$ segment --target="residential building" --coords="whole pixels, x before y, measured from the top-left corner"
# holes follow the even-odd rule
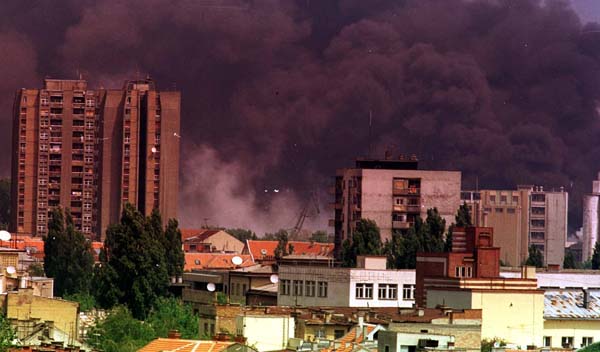
[[[544,317],[543,342],[541,346],[555,348],[569,348],[578,349],[599,341],[600,341],[600,292],[597,288],[593,290],[589,289],[560,289],[558,290],[547,290],[544,295]]]
[[[421,307],[434,308],[440,306],[446,306],[456,309],[482,309],[482,324],[481,335],[482,339],[500,336],[509,342],[522,346],[540,346],[542,342],[544,298],[543,291],[538,289],[535,277],[535,268],[524,266],[521,278],[504,278],[499,275],[499,261],[500,249],[493,246],[493,228],[470,227],[465,229],[456,228],[453,234],[453,245],[451,253],[418,253],[416,274],[417,278],[417,287],[416,304]]]
[[[255,315],[245,314],[236,316],[236,336],[243,336],[246,340],[248,345],[255,347],[258,351],[273,351],[285,349],[288,344],[288,340],[295,337],[295,321],[293,317],[289,315]]]
[[[181,229],[184,252],[210,252],[233,253],[241,253],[245,244],[230,234],[223,230],[195,229]]]
[[[337,170],[333,192],[335,196],[334,209],[334,219],[329,223],[335,227],[335,238],[336,258],[340,255],[343,241],[351,236],[357,222],[362,219],[374,220],[380,229],[382,240],[390,239],[394,230],[405,231],[414,223],[416,217],[425,218],[428,209],[436,207],[448,224],[452,223],[460,203],[461,172],[457,171],[441,171],[419,170],[416,158],[394,160],[388,159],[382,160],[358,159],[354,168],[350,168]]]
[[[31,335],[41,330],[46,330],[48,336],[66,336],[66,339],[61,342],[68,342],[78,340],[79,303],[64,300],[44,297],[34,295],[32,289],[20,289],[17,291],[9,291],[5,297],[6,317],[15,329],[18,340],[28,340]]]
[[[451,349],[476,352],[481,350],[481,338],[482,314],[481,310],[466,310],[458,311],[444,307],[437,309],[418,308],[414,313],[402,315],[396,318],[390,323],[384,336],[379,333],[379,346],[384,348],[379,350],[385,352],[385,345],[393,346],[398,350],[408,350],[409,346],[416,348]],[[424,346],[417,340],[438,340],[437,343]],[[444,343],[452,341],[451,345]],[[430,333],[434,336],[426,336]],[[391,338],[390,343],[386,343]]]
[[[165,352],[169,351],[188,352],[258,352],[257,349],[247,345],[235,342],[229,341],[199,340],[191,340],[181,339],[178,337],[171,337],[167,338],[158,338],[154,340],[147,345],[138,350],[140,352]]]
[[[542,252],[544,259],[544,265],[557,265],[562,266],[564,258],[564,250],[567,239],[567,226],[568,194],[562,188],[558,191],[548,191],[539,186],[525,186],[517,186],[517,190],[493,190],[465,191],[461,192],[461,201],[466,202],[470,207],[474,226],[494,227],[494,246],[500,247],[500,258],[505,266],[518,266],[525,262],[528,256],[529,246],[535,246]]]
[[[204,253],[184,252],[185,260],[184,271],[201,270],[233,270],[237,268],[248,267],[255,265],[255,264],[250,255],[239,255],[232,253]],[[234,257],[238,257],[243,261],[239,264],[235,264],[233,261]]]
[[[600,270],[563,269],[559,271],[553,271],[548,269],[538,268],[536,271],[536,276],[538,288],[545,290],[568,289],[578,289],[589,288],[600,289]],[[517,278],[521,277],[521,269],[513,268],[502,268],[500,276],[508,278]]]
[[[11,230],[20,234],[46,235],[50,212],[56,207],[69,208],[76,228],[90,238],[101,239],[107,226],[119,221],[122,208],[126,202],[133,204],[146,216],[155,208],[159,209],[164,221],[176,217],[178,196],[180,92],[159,92],[151,79],[127,81],[122,89],[89,89],[86,80],[67,80],[45,79],[42,89],[22,89],[17,92],[14,105],[13,136]]]
[[[448,335],[437,334],[426,332],[411,332],[383,331],[379,333],[378,342],[378,352],[398,352],[421,351],[447,351],[454,350],[454,336]],[[472,349],[471,349],[471,351],[477,351]]]
[[[358,256],[357,268],[349,268],[302,265],[287,265],[283,264],[279,266],[279,280],[278,305],[285,306],[318,306],[341,307],[410,307],[414,304],[415,270],[386,270],[387,257]]]
[[[278,241],[247,240],[241,254],[246,254],[251,256],[254,262],[266,264],[272,264],[276,262],[275,251],[279,243]],[[333,258],[334,245],[330,243],[308,242],[300,241],[289,241],[288,245],[294,256],[301,255],[308,259],[326,257]]]
[[[583,196],[583,217],[582,240],[582,261],[586,261],[592,256],[595,245],[599,238],[598,233],[599,233],[600,219],[600,172],[599,172],[596,180],[592,181],[592,193]]]
[[[350,329],[348,333],[341,337],[336,339],[326,348],[319,348],[320,352],[367,352],[374,351],[377,347],[377,341],[376,337],[386,329],[383,326],[379,325],[366,324],[361,320],[358,325]]]

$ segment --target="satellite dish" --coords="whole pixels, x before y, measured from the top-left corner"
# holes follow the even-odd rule
[[[279,280],[278,275],[274,274],[273,273],[270,277],[270,282],[274,284],[279,282]]]
[[[151,150],[152,153],[156,153],[157,152],[157,148],[156,147],[152,147]]]
[[[14,266],[8,266],[7,268],[6,266],[6,271],[8,274],[12,274],[16,273],[16,270]]]
[[[5,241],[9,241],[11,239],[11,235],[8,231],[2,230],[0,232],[0,240]]]
[[[264,249],[260,249],[262,250],[260,251],[262,255],[267,255],[267,250],[263,248]]]
[[[208,283],[207,286],[207,290],[211,292],[214,292],[216,289],[216,287],[214,283]]]
[[[238,256],[234,256],[231,260],[231,262],[235,265],[241,265],[243,261],[243,259],[242,258]]]

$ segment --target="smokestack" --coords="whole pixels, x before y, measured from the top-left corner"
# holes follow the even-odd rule
[[[585,288],[583,290],[583,308],[588,309],[589,309],[589,296],[590,294],[589,289]]]

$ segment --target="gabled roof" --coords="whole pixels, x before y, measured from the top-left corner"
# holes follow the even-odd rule
[[[224,232],[226,231],[215,229],[181,229],[182,238],[182,242],[193,237],[197,240],[199,241],[203,241],[217,233],[222,231]]]
[[[596,290],[589,290],[588,303],[588,307],[585,308],[583,302],[584,297],[583,290],[577,289],[568,289],[564,290],[547,290],[544,294],[544,319],[561,319],[570,320],[574,319],[587,320],[600,320],[600,291]]]
[[[332,243],[306,242],[298,241],[290,241],[287,243],[293,247],[293,252],[290,254],[309,256],[307,255],[332,257],[333,255],[334,244]],[[252,255],[254,260],[267,259],[274,258],[275,252],[279,241],[247,240],[244,249],[242,253]]]
[[[240,255],[232,253],[185,253],[185,264],[184,271],[190,271],[193,269],[210,269],[233,270],[233,269],[247,267],[255,265],[255,264],[250,255]],[[241,265],[236,265],[232,263],[232,258],[236,256],[241,257],[243,261]]]
[[[138,350],[138,352],[169,352],[173,351],[182,352],[219,352],[223,351],[235,343],[233,342],[217,341],[195,340],[174,339],[164,338],[157,338],[145,346]]]

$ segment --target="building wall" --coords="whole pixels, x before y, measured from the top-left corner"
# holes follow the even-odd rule
[[[448,343],[454,340],[453,336],[447,335],[437,334],[430,332],[425,333],[421,332],[412,333],[392,331],[380,331],[378,336],[378,352],[409,352],[413,348],[418,346],[420,340],[431,340],[438,341],[438,348],[443,349],[450,349]]]
[[[233,236],[223,231],[219,231],[213,235],[208,238],[205,242],[210,243],[211,247],[212,247],[217,251],[239,253],[241,253],[244,247],[244,243],[240,241]]]
[[[294,318],[287,316],[257,316],[241,315],[236,318],[236,333],[247,338],[247,344],[254,347],[259,351],[266,351],[281,350],[286,348],[289,339],[295,337],[295,327]]]
[[[596,271],[586,270],[587,271],[571,272],[536,272],[537,284],[539,288],[565,288],[569,287],[586,288],[600,288],[600,271]],[[521,273],[512,271],[502,271],[499,276],[510,278],[517,278],[521,277]]]
[[[349,307],[412,307],[415,301],[414,297],[407,299],[403,299],[403,286],[408,285],[415,286],[415,270],[373,270],[351,269],[350,274]],[[383,284],[397,284],[397,299],[379,299],[379,287]],[[373,284],[373,295],[372,299],[360,299],[356,297],[356,285],[361,283],[369,283]]]
[[[32,289],[27,289],[16,292],[10,292],[6,297],[6,315],[8,319],[23,320],[38,319],[41,321],[53,322],[53,326],[68,334],[72,334],[76,340],[78,337],[78,327],[79,303],[56,299],[34,296]]]
[[[592,337],[594,342],[600,341],[600,321],[582,320],[577,320],[544,320],[544,325],[543,336],[551,337],[551,346],[549,347],[561,348],[562,337],[572,337],[574,338],[572,347],[577,348],[583,347],[583,337]]]
[[[546,192],[546,251],[544,260],[546,265],[553,264],[562,267],[564,259],[564,251],[567,239],[567,222],[568,200],[568,193],[564,192]]]
[[[319,325],[307,325],[299,321],[296,331],[297,337],[302,339],[306,341],[315,341],[321,339],[332,340],[336,340],[336,330],[338,333],[338,337],[341,333],[341,335],[345,335],[349,331],[350,327],[347,325],[325,324]]]
[[[312,267],[306,266],[299,266],[283,265],[279,267],[279,280],[280,286],[278,292],[278,305],[283,306],[292,306],[296,305],[307,306],[349,306],[350,298],[350,270],[345,268]],[[327,297],[320,297],[316,293],[314,297],[304,296],[293,296],[293,281],[295,280],[304,282],[309,281],[322,282],[327,282]],[[289,280],[291,284],[289,295],[285,295],[282,288],[285,280]],[[307,288],[304,286],[303,292]]]
[[[600,203],[600,195],[592,194],[584,195],[583,200],[583,237],[582,260],[585,261],[591,258],[595,244],[598,239],[598,235],[600,211],[599,205]]]
[[[423,330],[430,334],[452,336],[454,337],[455,347],[457,349],[465,349],[468,351],[480,351],[481,347],[481,320],[479,320],[477,324],[473,325],[438,324],[422,323],[391,323],[388,328],[388,331],[410,333],[419,333]],[[379,336],[382,336],[380,331]]]

